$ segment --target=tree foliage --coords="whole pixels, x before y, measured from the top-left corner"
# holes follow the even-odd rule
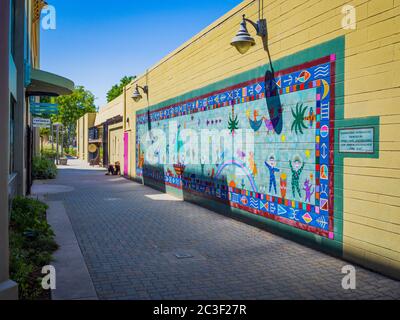
[[[109,102],[113,100],[122,94],[123,90],[123,88],[136,78],[136,76],[125,76],[120,80],[119,84],[117,84],[113,85],[111,89],[107,92],[107,102]]]
[[[85,114],[87,113],[96,112],[96,108],[94,103],[95,97],[91,92],[87,90],[82,86],[77,86],[71,95],[60,96],[56,98],[56,102],[59,106],[59,113],[52,117],[53,122],[61,122],[64,127],[68,127],[75,126],[77,120]]]
[[[76,134],[75,135],[76,121],[85,114],[88,113],[96,112],[96,107],[94,103],[95,97],[89,90],[87,90],[82,86],[76,86],[72,94],[58,97],[56,98],[41,97],[41,103],[45,102],[58,104],[58,114],[49,116],[54,124],[57,122],[62,123],[64,132],[67,133],[67,138],[62,142],[65,147],[71,145],[72,141]],[[41,134],[42,136],[50,134],[50,129],[41,129]],[[40,117],[46,118],[46,116],[42,116]]]

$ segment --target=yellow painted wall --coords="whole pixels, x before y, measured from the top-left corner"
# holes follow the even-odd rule
[[[380,116],[380,159],[344,159],[344,242],[343,246],[345,258],[400,278],[400,68],[400,0],[272,0],[265,2],[264,13],[268,21],[269,43],[272,59],[276,60],[335,38],[345,35],[345,118]],[[130,141],[130,174],[135,177],[135,110],[147,107],[267,63],[267,56],[258,37],[256,46],[242,56],[229,43],[237,31],[243,13],[253,20],[257,20],[257,1],[246,0],[159,62],[127,87],[125,99],[126,115],[130,120],[125,129],[132,133]],[[355,30],[345,30],[341,27],[342,9],[347,3],[356,7],[357,26]],[[135,104],[130,97],[136,84],[149,86],[149,97]],[[254,30],[249,26],[250,31],[254,36]]]
[[[76,127],[77,143],[77,155],[79,159],[83,160],[84,149],[84,142],[83,131],[84,133],[83,117],[82,117],[78,119]]]
[[[121,166],[121,171],[123,170],[124,164],[124,156],[123,133],[124,133],[122,124],[120,123],[109,126],[108,143],[108,148],[109,160],[110,164],[115,164],[115,162],[119,161]]]
[[[107,121],[107,120],[117,116],[123,116],[124,112],[124,97],[125,96],[121,95],[109,103],[104,106],[100,108],[95,121],[95,126],[98,126]]]
[[[89,131],[88,133],[89,128],[93,127],[95,123],[96,117],[96,113],[87,113],[79,119],[78,118],[77,125],[77,146],[78,158],[82,160],[88,161],[89,157],[88,155],[89,137]]]

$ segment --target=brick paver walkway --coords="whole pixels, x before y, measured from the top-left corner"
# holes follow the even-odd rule
[[[348,263],[200,207],[174,199],[145,186],[117,177],[104,176],[104,172],[75,167],[71,169],[61,169],[57,179],[49,183],[73,187],[74,191],[46,196],[51,201],[63,201],[75,232],[99,298],[104,299],[341,299],[400,299],[400,282],[357,267],[357,290],[346,291],[341,288],[341,268]],[[191,254],[193,258],[177,259],[176,253]]]

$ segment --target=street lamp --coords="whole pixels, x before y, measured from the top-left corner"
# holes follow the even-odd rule
[[[245,54],[251,47],[255,45],[255,40],[250,34],[247,29],[247,21],[254,27],[256,31],[258,36],[259,36],[263,39],[264,47],[266,47],[267,31],[267,24],[266,19],[260,19],[256,22],[246,18],[244,13],[243,15],[243,19],[240,25],[239,31],[237,32],[236,36],[232,39],[231,44],[233,46],[242,54]]]
[[[145,94],[148,95],[148,86],[146,85],[143,87],[142,87],[137,84],[136,83],[136,87],[133,93],[132,98],[135,102],[139,102],[142,98],[142,94],[141,96],[139,89],[142,89]]]

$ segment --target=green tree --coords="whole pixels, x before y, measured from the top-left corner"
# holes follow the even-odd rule
[[[136,78],[136,76],[124,76],[120,81],[120,83],[118,84],[113,85],[111,89],[107,92],[107,102],[109,102],[113,100],[122,94],[123,90],[123,88],[129,84],[130,82]]]
[[[89,90],[87,90],[82,86],[76,86],[72,94],[68,95],[62,96],[57,97],[55,102],[59,105],[59,112],[57,115],[53,115],[52,118],[53,123],[55,122],[59,122],[63,124],[64,130],[66,130],[67,138],[64,142],[64,146],[68,146],[71,145],[72,140],[75,136],[76,123],[79,118],[88,113],[96,112],[96,107],[94,103],[95,97]]]

